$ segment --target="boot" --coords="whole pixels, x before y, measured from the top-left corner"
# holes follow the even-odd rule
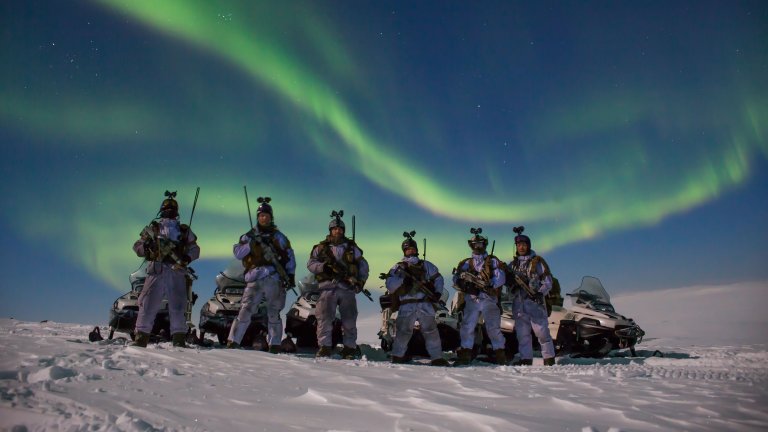
[[[288,353],[296,353],[297,351],[297,347],[295,343],[293,341],[291,337],[287,336],[281,341],[280,346],[280,348],[281,352]]]
[[[532,359],[519,359],[519,360],[514,362],[512,365],[515,366],[531,366],[532,364]]]
[[[393,354],[391,361],[394,364],[403,364],[408,362],[408,360],[404,357],[398,356],[394,356]]]
[[[133,346],[145,348],[146,348],[149,341],[150,335],[147,333],[141,332],[137,332],[135,338],[134,342],[130,345]]]
[[[231,340],[228,340],[226,346],[227,349],[240,349],[240,344]]]
[[[543,361],[544,366],[551,366],[555,365],[555,359],[554,357],[552,358],[545,358]]]
[[[494,351],[496,363],[498,365],[506,365],[507,361],[506,354],[504,349],[497,349]]]
[[[330,346],[321,346],[317,352],[315,357],[317,358],[324,357],[331,357],[333,353],[333,348]]]
[[[462,366],[469,365],[472,360],[472,349],[467,349],[461,348],[457,350],[457,359],[454,364],[457,366]]]
[[[174,333],[172,336],[172,345],[175,347],[183,348],[187,348],[187,346],[185,342],[186,338],[186,334],[184,333]]]
[[[269,353],[273,354],[277,354],[281,352],[281,346],[279,345],[270,345],[269,348]]]
[[[254,350],[261,351],[268,351],[269,347],[268,343],[265,336],[262,334],[260,334],[255,336],[253,341],[252,343],[252,347]]]
[[[433,366],[444,367],[451,366],[449,362],[443,358],[439,358],[431,360],[430,365]]]
[[[344,346],[341,352],[341,354],[342,358],[347,359],[358,359],[361,357],[361,353],[359,347],[353,347],[355,348]]]

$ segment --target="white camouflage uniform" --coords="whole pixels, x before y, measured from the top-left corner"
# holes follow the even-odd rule
[[[401,304],[398,309],[396,321],[396,333],[392,349],[392,355],[398,357],[404,356],[413,333],[413,329],[416,321],[420,323],[420,331],[424,338],[426,349],[432,360],[442,358],[442,347],[435,317],[436,312],[432,304],[428,301]],[[399,271],[401,264],[399,263],[392,267],[386,280],[386,288],[391,294],[396,292],[403,284],[405,275]],[[426,294],[414,286],[410,291],[400,296],[400,300],[420,300],[425,298]],[[439,275],[438,268],[428,261],[423,261],[425,271],[424,280],[431,280],[435,275]],[[433,282],[438,299],[443,291],[444,280],[442,276],[438,276]],[[420,260],[417,256],[403,257],[401,262],[409,265],[418,264]]]
[[[475,330],[481,314],[484,318],[485,328],[494,350],[505,349],[505,339],[501,332],[500,326],[501,314],[497,298],[489,295],[481,290],[477,295],[465,293],[464,298],[465,303],[460,331],[461,339],[461,347],[465,349],[472,349],[475,337]],[[473,253],[472,257],[460,268],[458,268],[452,280],[456,286],[460,272],[468,270],[471,264],[476,271],[481,273],[484,269],[487,252],[479,255]],[[494,289],[499,289],[505,282],[505,273],[499,269],[499,261],[492,257],[491,263],[492,273],[491,284]]]
[[[171,334],[186,333],[188,329],[185,315],[187,303],[186,273],[185,269],[173,269],[174,264],[166,259],[166,262],[150,261],[147,268],[147,276],[138,299],[139,310],[136,323],[135,331],[151,335],[157,313],[161,310],[163,298],[168,299],[168,306]],[[180,222],[175,218],[162,218],[157,221],[159,227],[158,238],[179,242],[181,234]],[[199,257],[200,249],[196,242],[197,238],[190,228],[187,232],[185,252],[191,262]],[[144,239],[139,239],[134,244],[133,249],[139,257],[147,257],[147,252],[144,248]]]
[[[356,298],[357,289],[346,280],[326,280],[318,284],[320,295],[316,305],[315,314],[317,321],[317,338],[319,346],[333,346],[332,339],[333,324],[337,305],[341,317],[343,344],[348,348],[357,348],[357,330],[356,323],[358,314]],[[307,266],[308,270],[316,275],[323,273],[325,261],[320,254],[320,244],[312,250]],[[359,248],[355,247],[354,251],[355,263],[347,265],[357,265],[357,279],[361,281],[367,280],[369,271],[368,264]],[[337,262],[342,260],[348,244],[346,236],[340,244],[325,243],[324,247],[328,247]]]
[[[554,345],[549,331],[547,310],[545,305],[537,303],[529,297],[523,288],[515,288],[512,293],[513,297],[513,314],[520,358],[524,360],[529,360],[533,358],[533,353],[531,331],[535,334],[541,346],[542,357],[546,359],[555,357]],[[513,267],[514,261],[509,264],[510,271],[518,272],[519,276],[528,281],[529,286],[545,296],[552,288],[552,279],[550,275],[542,276],[545,272],[544,266],[539,262],[535,270],[535,274],[527,274],[531,260],[537,254],[531,249],[529,254],[517,256],[518,264],[517,269]]]
[[[268,332],[267,341],[270,346],[279,345],[282,339],[283,325],[280,314],[285,305],[286,299],[286,290],[281,283],[279,274],[273,264],[257,266],[246,272],[244,276],[246,285],[241,302],[241,308],[237,318],[233,321],[228,340],[240,344],[251,322],[251,318],[258,308],[262,298],[266,299],[267,305],[268,323],[267,328]],[[280,248],[287,253],[289,260],[285,265],[285,270],[288,275],[294,275],[296,263],[293,249],[289,247],[290,243],[283,233],[275,229],[272,235],[277,241]],[[251,253],[250,236],[244,234],[240,239],[239,243],[233,245],[233,253],[236,258],[241,260]],[[275,249],[274,253],[280,255]],[[255,230],[259,229],[258,224]]]

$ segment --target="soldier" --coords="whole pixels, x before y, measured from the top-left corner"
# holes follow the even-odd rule
[[[317,336],[319,347],[316,357],[329,357],[333,354],[332,337],[333,322],[337,305],[341,318],[344,349],[340,352],[343,358],[358,358],[360,353],[357,343],[357,331],[356,322],[358,313],[355,295],[363,290],[369,271],[368,263],[363,256],[363,251],[350,239],[345,236],[345,225],[341,218],[344,210],[331,213],[332,220],[329,224],[329,234],[326,239],[313,247],[307,266],[308,270],[315,275],[321,295],[316,304],[315,314],[317,321]]]
[[[515,239],[516,251],[515,258],[509,264],[510,279],[509,284],[512,289],[513,303],[513,313],[520,357],[514,364],[523,366],[532,364],[533,353],[531,331],[536,335],[540,344],[545,367],[555,365],[555,354],[554,345],[548,328],[548,316],[545,304],[544,297],[552,289],[553,283],[549,268],[545,261],[532,250],[530,238],[522,233],[525,228],[521,226],[513,229],[517,235]]]
[[[435,317],[436,310],[432,303],[439,302],[443,289],[443,278],[435,265],[428,261],[419,259],[417,242],[413,239],[415,231],[403,233],[405,239],[401,246],[404,256],[389,272],[386,278],[386,287],[391,296],[398,296],[398,315],[396,321],[396,335],[392,349],[392,363],[403,363],[407,362],[405,355],[413,330],[416,320],[420,325],[420,331],[424,338],[426,349],[430,356],[432,366],[449,366],[448,362],[442,358],[442,347]]]
[[[474,235],[467,242],[472,251],[472,256],[461,261],[454,271],[453,282],[456,289],[463,295],[464,303],[460,332],[461,336],[461,348],[457,351],[458,356],[457,365],[468,365],[471,361],[475,335],[475,329],[481,313],[484,319],[485,328],[492,345],[494,352],[496,363],[501,365],[506,364],[505,341],[500,328],[501,313],[499,305],[499,297],[501,288],[505,282],[504,264],[493,255],[489,255],[486,251],[488,239],[481,235],[482,228],[473,228],[469,231]]]
[[[270,353],[279,353],[283,327],[280,314],[286,303],[286,290],[295,287],[295,261],[294,252],[288,239],[274,224],[273,211],[270,197],[259,197],[257,200],[260,204],[257,210],[257,225],[241,236],[239,242],[233,246],[234,257],[242,260],[245,271],[244,275],[246,286],[242,299],[242,304],[237,318],[233,321],[227,343],[227,348],[238,348],[251,322],[251,318],[262,298],[266,298],[268,319],[268,344]]]
[[[188,264],[199,257],[200,249],[196,242],[197,238],[188,225],[179,223],[178,204],[175,199],[176,193],[167,191],[157,216],[141,233],[140,238],[133,244],[133,249],[139,257],[143,257],[149,262],[144,286],[138,299],[139,310],[136,323],[134,346],[143,347],[147,346],[157,313],[161,309],[163,298],[168,299],[168,308],[173,346],[186,347],[185,341],[187,326],[185,313],[187,305],[187,286]]]

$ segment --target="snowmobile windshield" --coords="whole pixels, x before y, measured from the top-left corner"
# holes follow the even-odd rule
[[[585,276],[582,280],[581,286],[567,295],[571,297],[571,301],[574,306],[579,306],[586,307],[601,311],[615,312],[615,311],[610,301],[610,297],[602,285],[599,279],[591,276]]]
[[[311,292],[318,291],[318,284],[315,279],[314,275],[308,275],[298,282],[297,285],[302,295]]]
[[[224,292],[226,292],[227,287],[234,287],[242,289],[245,285],[244,274],[245,270],[241,261],[236,259],[231,261],[225,269],[216,276],[216,282],[219,288]]]
[[[131,286],[131,291],[138,293],[142,290],[146,276],[146,262],[140,266],[138,270],[130,274],[129,279]]]

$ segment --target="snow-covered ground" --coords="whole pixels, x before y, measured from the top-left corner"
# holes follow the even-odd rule
[[[309,354],[292,355],[205,348],[178,349],[166,343],[143,349],[124,346],[120,340],[89,343],[87,335],[93,326],[0,319],[0,430],[129,431],[162,430],[196,431],[313,430],[342,431],[565,431],[768,430],[768,352],[767,311],[768,285],[761,283],[661,291],[615,297],[616,310],[634,318],[647,332],[646,340],[638,346],[637,357],[614,357],[600,360],[559,358],[557,366],[546,368],[535,358],[533,367],[492,366],[480,363],[461,368],[439,368],[422,365],[391,365],[377,349],[366,348],[364,360],[313,359]],[[361,341],[375,343],[379,317],[360,319]],[[651,357],[657,349],[665,357]]]

